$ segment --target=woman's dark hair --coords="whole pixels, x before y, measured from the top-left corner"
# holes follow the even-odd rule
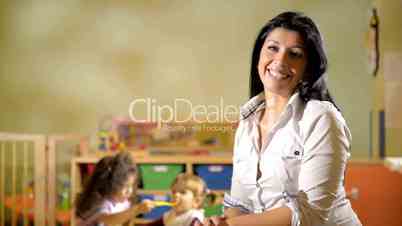
[[[314,22],[309,17],[297,12],[284,12],[270,20],[261,30],[258,35],[253,48],[251,65],[250,84],[250,98],[254,97],[264,90],[263,84],[258,73],[258,65],[261,49],[268,34],[276,28],[283,28],[298,32],[303,39],[307,52],[307,64],[305,74],[302,82],[298,87],[301,99],[306,102],[312,99],[329,101],[337,107],[330,94],[323,76],[327,69],[327,58],[323,48],[322,39],[318,29]]]
[[[83,218],[87,218],[97,210],[106,198],[109,198],[113,195],[122,190],[129,177],[133,175],[137,176],[137,169],[132,157],[128,152],[122,152],[114,156],[108,156],[101,159],[96,165],[94,171],[87,182],[84,186],[83,192],[77,195],[75,203],[76,207],[75,211],[75,215]]]

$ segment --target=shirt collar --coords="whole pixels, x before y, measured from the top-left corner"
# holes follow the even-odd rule
[[[246,119],[251,115],[265,108],[265,97],[264,92],[261,92],[261,93],[255,96],[245,103],[240,109],[240,119],[242,120]],[[303,103],[300,97],[298,92],[295,92],[290,98],[285,108],[286,109],[292,110],[293,113],[296,113],[301,107]]]

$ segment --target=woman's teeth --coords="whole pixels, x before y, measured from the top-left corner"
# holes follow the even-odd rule
[[[269,74],[276,79],[288,79],[286,78],[291,77],[287,74],[283,74],[277,71],[274,71],[268,70]]]

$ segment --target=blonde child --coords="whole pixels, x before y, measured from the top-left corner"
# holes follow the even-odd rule
[[[77,226],[98,226],[122,224],[127,222],[139,214],[145,213],[151,210],[154,206],[153,202],[146,200],[137,205],[131,205],[129,200],[136,185],[137,175],[137,168],[130,154],[126,152],[122,152],[114,156],[103,157],[96,165],[95,169],[84,189],[82,193],[77,196],[75,210],[75,214],[77,218]]]
[[[171,187],[172,196],[174,205],[171,210],[164,214],[163,219],[163,224],[166,226],[191,226],[204,220],[204,212],[202,208],[203,203],[207,192],[207,188],[205,182],[199,177],[195,175],[183,174],[179,174],[176,178]]]

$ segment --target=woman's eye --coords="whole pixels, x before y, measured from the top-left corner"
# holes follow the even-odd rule
[[[303,57],[303,53],[298,51],[290,51],[290,56],[293,58],[302,58]]]
[[[278,51],[279,48],[276,46],[268,46],[267,49],[271,51],[275,51],[274,52]]]

